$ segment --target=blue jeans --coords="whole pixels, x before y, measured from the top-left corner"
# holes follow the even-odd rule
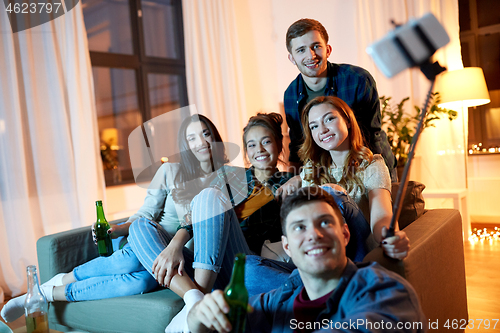
[[[235,256],[239,253],[251,254],[238,219],[229,199],[220,190],[212,188],[208,188],[201,191],[192,201],[192,215],[194,238],[195,260],[193,267],[196,269],[205,269],[214,271],[219,273],[218,278],[218,287],[225,287],[229,282],[231,275]]]
[[[185,247],[183,252],[186,263],[185,267],[187,275],[194,277],[194,269],[201,269],[210,270],[218,273],[214,288],[221,289],[227,285],[231,277],[234,258],[237,253],[251,254],[230,201],[219,189],[208,188],[201,191],[191,202],[193,227],[194,247],[194,253]],[[155,259],[169,244],[171,238],[159,224],[143,218],[135,221],[130,225],[128,240],[142,265],[152,274],[151,268]]]
[[[172,239],[172,238],[162,226],[158,223],[144,218],[140,218],[132,223],[129,229],[128,243],[131,247],[136,255],[138,260],[143,268],[147,271],[150,276],[154,279],[154,275],[152,269],[154,261],[158,256],[168,245]],[[184,258],[186,262],[185,269],[189,276],[193,276],[194,272],[191,266],[194,256],[192,251],[184,247],[183,252]]]
[[[219,189],[208,188],[201,191],[191,202],[194,239],[194,253],[184,247],[183,254],[186,261],[185,270],[190,277],[194,277],[194,271],[190,268],[211,270],[219,274],[213,288],[222,289],[228,284],[232,273],[234,258],[237,253],[253,254],[248,247],[236,215],[230,201]],[[141,263],[152,276],[151,268],[155,259],[169,244],[171,238],[163,228],[158,224],[143,218],[135,221],[130,225],[128,240],[134,252]],[[248,256],[246,267],[245,281],[250,295],[266,292],[279,287],[295,266],[256,256]],[[357,206],[349,196],[328,187],[324,187],[335,199],[351,231],[351,239],[347,249],[348,256],[354,260],[361,260],[367,252],[365,244],[366,238],[370,233],[370,228],[363,215]]]
[[[73,271],[75,278],[78,281],[65,286],[66,299],[70,302],[101,299],[115,297],[132,295],[147,292],[155,289],[158,285],[154,278],[146,271],[132,250],[128,243],[120,250],[116,250],[110,257],[99,257],[77,267]]]
[[[286,281],[290,274],[296,267],[292,262],[288,263],[281,261],[274,260],[255,255],[246,255],[245,276],[245,285],[250,296],[258,294],[265,293],[278,288]]]
[[[346,223],[347,223],[350,233],[350,239],[346,249],[346,256],[355,262],[362,261],[365,256],[369,251],[367,244],[367,240],[371,233],[371,229],[370,225],[357,205],[350,196],[343,192],[337,191],[328,186],[319,186],[330,194],[331,194],[338,206]]]

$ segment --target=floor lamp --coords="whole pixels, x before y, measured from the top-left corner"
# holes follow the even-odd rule
[[[490,99],[482,68],[474,67],[468,67],[459,70],[449,71],[442,74],[437,78],[437,87],[436,91],[440,91],[441,100],[440,107],[451,109],[458,111],[462,110],[462,122],[464,139],[463,142],[464,156],[465,186],[468,191],[468,174],[467,170],[468,142],[468,107],[473,107],[483,105],[489,103]],[[469,224],[469,215],[465,219]],[[467,206],[466,212],[469,211]]]

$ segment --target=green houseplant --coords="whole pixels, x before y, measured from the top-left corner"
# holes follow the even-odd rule
[[[414,106],[415,113],[408,113],[404,112],[405,103],[409,100],[408,96],[395,105],[390,104],[392,98],[384,96],[380,97],[383,128],[386,130],[389,143],[398,162],[398,167],[404,167],[407,161],[410,145],[416,130],[417,125],[421,114],[421,110],[418,106]],[[444,115],[451,121],[457,118],[458,113],[455,111],[439,107],[440,100],[439,91],[431,94],[429,104],[430,106],[423,124],[423,130],[427,127],[435,127],[434,121],[440,119]]]

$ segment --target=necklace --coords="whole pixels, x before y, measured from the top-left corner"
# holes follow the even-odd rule
[[[267,187],[271,188],[271,185],[269,181],[273,176],[274,174],[269,177],[264,180],[262,180],[262,181],[258,179],[256,174],[254,172],[254,175],[255,179],[263,185]]]
[[[267,187],[270,187],[270,182],[269,184],[268,180],[264,180],[266,181],[259,181],[261,184]]]
[[[262,180],[262,181],[257,178],[257,181],[263,185],[267,187],[271,188],[271,185],[270,180],[272,177],[272,176],[264,180]]]

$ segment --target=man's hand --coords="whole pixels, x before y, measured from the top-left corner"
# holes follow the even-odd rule
[[[289,195],[293,193],[300,188],[302,184],[302,180],[300,176],[301,175],[297,175],[288,180],[286,183],[276,190],[276,195],[275,195],[277,200],[279,199],[283,200],[285,199],[287,195]]]
[[[172,240],[169,244],[158,256],[155,260],[153,264],[152,269],[155,278],[160,285],[164,286],[169,287],[172,279],[176,274],[183,275],[183,273],[185,262],[183,254],[183,245],[180,243]]]
[[[387,228],[384,226],[382,229],[382,236],[383,238],[381,246],[386,255],[392,258],[397,259],[403,259],[408,256],[408,252],[410,248],[410,243],[409,239],[404,231],[396,231],[394,237],[385,238],[387,234]]]
[[[206,294],[202,301],[193,306],[193,307],[189,313],[187,320],[190,331],[194,333],[206,332],[208,329],[220,332],[230,332],[232,328],[230,323],[226,316],[229,311],[229,306],[225,300],[223,290],[216,290],[210,294]]]

